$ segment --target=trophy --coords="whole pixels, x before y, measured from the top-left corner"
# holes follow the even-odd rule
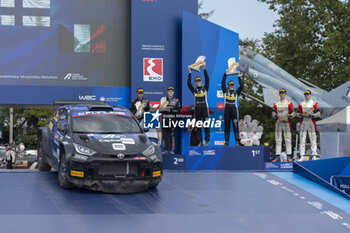
[[[150,107],[152,108],[148,111],[152,112],[156,112],[159,106],[159,104],[154,104],[154,105]]]
[[[239,69],[238,71],[239,64],[240,63],[236,62],[235,58],[233,57],[229,59],[228,62],[228,72],[227,70],[226,75],[235,75],[239,74]]]
[[[137,109],[137,111],[135,115],[137,117],[143,114],[143,112],[144,104],[142,104],[139,102],[137,102],[135,106]]]
[[[287,122],[288,120],[288,116],[289,118],[290,114],[286,114],[282,116],[281,116],[279,120],[282,122]]]
[[[314,112],[314,108],[312,107],[313,108],[309,108],[307,112],[303,114],[304,117],[308,117]]]
[[[207,58],[204,56],[199,56],[194,64],[193,64],[187,67],[190,69],[195,71],[200,72],[200,67],[204,65],[205,65],[205,61],[203,61]]]
[[[283,111],[282,113],[278,114],[278,118],[280,122],[287,122],[288,120],[288,118],[290,115],[287,110]]]
[[[163,97],[161,100],[161,105],[159,109],[162,110],[160,111],[166,110],[167,106],[169,103],[169,101],[166,101],[166,97]]]

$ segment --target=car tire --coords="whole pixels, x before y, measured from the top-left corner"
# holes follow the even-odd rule
[[[74,187],[74,186],[68,179],[69,174],[68,171],[68,166],[66,160],[66,158],[64,154],[63,154],[60,156],[61,158],[59,162],[58,169],[58,181],[60,186],[65,189],[70,189]]]
[[[38,161],[37,167],[39,171],[49,171],[51,170],[51,166],[47,164],[46,160],[46,156],[43,150],[42,149],[42,142],[43,141],[39,140],[37,149],[38,153],[37,158],[37,163]]]

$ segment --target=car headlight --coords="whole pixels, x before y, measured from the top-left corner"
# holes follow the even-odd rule
[[[141,153],[145,156],[149,156],[155,153],[155,149],[154,145],[149,146],[146,150],[145,150]]]
[[[74,143],[75,150],[79,153],[84,155],[91,156],[95,154],[97,152],[93,150],[81,145],[77,144]]]

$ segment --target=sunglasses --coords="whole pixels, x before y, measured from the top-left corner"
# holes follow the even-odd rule
[[[304,95],[310,95],[310,93],[304,93]]]
[[[279,92],[279,94],[285,94],[285,92]]]
[[[138,92],[138,94],[143,94],[143,92]]]

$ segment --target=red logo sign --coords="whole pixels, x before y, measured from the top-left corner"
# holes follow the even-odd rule
[[[143,68],[144,72],[143,73],[145,82],[163,82],[163,59],[161,58],[144,58],[143,63]]]
[[[225,106],[225,103],[223,102],[218,102],[217,105],[217,109],[220,110],[224,110]]]

